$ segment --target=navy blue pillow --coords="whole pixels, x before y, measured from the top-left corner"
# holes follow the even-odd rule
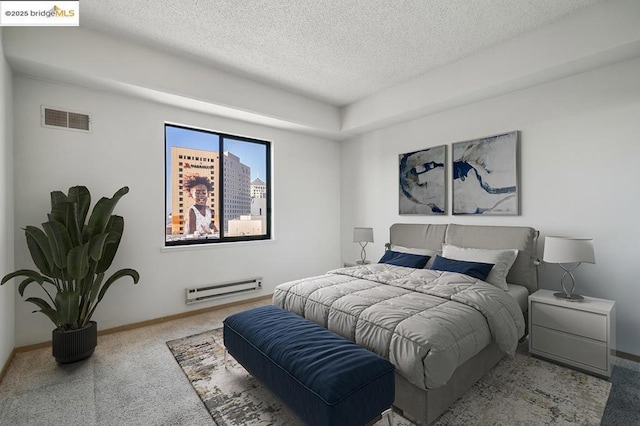
[[[420,269],[424,268],[424,267],[430,258],[430,256],[426,256],[413,254],[404,253],[387,250],[378,263],[384,263],[393,265],[397,266],[401,266]]]
[[[490,272],[494,264],[488,263],[465,261],[451,259],[439,256],[436,256],[430,269],[435,270],[461,273],[484,281]]]

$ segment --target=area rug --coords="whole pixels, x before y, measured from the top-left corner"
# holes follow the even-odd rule
[[[491,370],[444,413],[434,424],[439,425],[564,425],[599,425],[602,418],[611,386],[610,382],[518,353],[513,358],[507,357]],[[203,333],[167,342],[169,348],[218,426],[245,425],[302,425],[301,421],[257,380],[232,358],[228,358],[227,369],[223,364],[224,351],[221,328]],[[413,426],[410,421],[397,414],[393,417],[397,426]],[[375,426],[386,425],[386,421],[379,420]]]

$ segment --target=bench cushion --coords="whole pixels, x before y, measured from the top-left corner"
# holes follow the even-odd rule
[[[342,424],[363,424],[371,420],[393,404],[394,396],[394,367],[389,361],[322,327],[297,315],[274,306],[269,305],[231,315],[224,322],[224,343],[231,355],[281,399],[307,424],[317,425]]]

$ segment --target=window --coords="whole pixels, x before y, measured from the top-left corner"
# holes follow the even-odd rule
[[[271,239],[270,151],[271,142],[175,125],[165,123],[165,199],[166,217],[165,246],[200,244]]]

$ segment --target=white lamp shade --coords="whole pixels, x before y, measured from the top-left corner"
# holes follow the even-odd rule
[[[373,233],[373,228],[358,227],[354,227],[354,235],[353,242],[369,242],[373,243],[374,242]]]
[[[591,238],[552,237],[551,237],[545,237],[543,261],[549,263],[573,263],[578,262],[595,263],[595,258],[593,242]]]

